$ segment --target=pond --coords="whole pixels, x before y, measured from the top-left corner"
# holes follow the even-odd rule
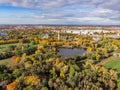
[[[59,52],[62,58],[70,58],[70,57],[82,55],[86,53],[86,50],[84,49],[79,49],[75,48],[73,49],[65,48],[61,48],[60,47]]]

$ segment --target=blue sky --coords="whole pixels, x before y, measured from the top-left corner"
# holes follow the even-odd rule
[[[100,25],[120,25],[120,4],[119,6],[120,0],[0,0],[0,24],[70,24],[85,25],[89,24]]]

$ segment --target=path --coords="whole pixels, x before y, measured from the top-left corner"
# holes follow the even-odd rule
[[[111,62],[109,61],[113,60],[114,57],[112,56],[108,58],[103,60],[96,65],[101,65],[101,66],[107,63],[107,62]]]

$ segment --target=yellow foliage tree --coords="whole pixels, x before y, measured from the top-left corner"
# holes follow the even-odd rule
[[[26,85],[30,85],[35,86],[39,84],[40,84],[40,80],[38,76],[26,76],[24,80],[26,81],[24,81]]]
[[[6,90],[17,90],[18,82],[15,81],[11,83],[6,86]]]
[[[60,75],[60,77],[64,79],[65,77],[64,73],[61,72]]]
[[[18,64],[20,61],[20,57],[16,57],[14,58],[13,59],[13,63],[12,61],[13,65],[14,65]]]
[[[87,52],[92,53],[93,49],[90,47],[88,47],[87,50]]]

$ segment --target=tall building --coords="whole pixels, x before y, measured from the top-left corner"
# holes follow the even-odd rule
[[[60,40],[60,31],[58,31],[58,40]]]

